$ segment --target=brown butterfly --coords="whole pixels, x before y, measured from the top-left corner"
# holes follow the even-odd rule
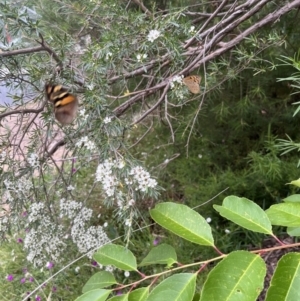
[[[195,75],[191,75],[186,77],[182,79],[182,81],[184,85],[186,85],[190,91],[191,92],[194,94],[199,94],[200,92],[200,88],[201,76]]]
[[[47,98],[52,104],[53,102],[55,116],[58,121],[63,125],[71,123],[75,118],[77,114],[78,106],[78,100],[76,96],[68,92],[68,90],[60,85],[56,85],[46,84],[45,89]]]

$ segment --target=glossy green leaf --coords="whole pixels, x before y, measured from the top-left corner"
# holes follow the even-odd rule
[[[290,253],[285,255],[279,260],[278,264],[271,281],[269,289],[268,289],[265,301],[296,301],[300,300],[300,253]]]
[[[300,194],[293,194],[295,195],[291,195],[286,198],[283,199],[284,202],[300,202]]]
[[[105,271],[102,271],[98,272],[91,277],[84,286],[82,290],[83,293],[86,293],[85,292],[99,288],[103,288],[117,283],[114,277],[110,272]]]
[[[213,205],[214,209],[218,211],[222,216],[246,229],[256,232],[272,235],[272,228],[271,223],[266,213],[255,203],[247,199],[234,196],[227,196],[223,201],[222,206],[217,205]]]
[[[266,271],[266,267],[262,258],[258,255],[243,251],[236,251],[231,253],[216,266],[209,274],[202,289],[200,301],[206,301],[210,300],[217,301],[255,301],[263,288]]]
[[[125,295],[121,295],[115,296],[107,300],[108,301],[126,301],[130,300],[128,298],[128,294],[123,294]]]
[[[288,235],[293,236],[300,236],[300,227],[288,227],[287,230]]]
[[[158,285],[151,291],[149,297],[145,300],[150,301],[156,301],[160,300],[173,301],[192,301],[195,292],[196,280],[197,274],[185,273],[176,274],[171,276],[163,281]]]
[[[93,256],[94,259],[99,263],[103,265],[111,265],[115,266],[115,267],[125,271],[129,271],[136,270],[137,266],[136,259],[132,252],[126,248],[122,246],[113,244],[107,244],[100,248]]]
[[[189,208],[188,206],[175,203],[167,202],[156,205],[154,209],[150,210],[150,214],[154,221],[163,227],[181,237],[196,244],[210,246],[214,246],[214,243],[210,226],[202,216],[195,211]]]
[[[75,301],[103,301],[107,300],[107,298],[111,292],[111,290],[100,289],[97,289],[89,291],[78,297]]]
[[[266,212],[272,224],[275,225],[294,227],[300,227],[300,203],[283,203],[279,204],[273,205],[268,209],[267,208]]]
[[[142,261],[139,265],[140,266],[144,266],[156,264],[167,264],[169,268],[172,264],[177,263],[177,255],[175,249],[171,246],[166,244],[162,244],[153,248],[148,254]]]
[[[128,301],[145,301],[149,295],[149,287],[145,287],[134,290],[129,295]]]

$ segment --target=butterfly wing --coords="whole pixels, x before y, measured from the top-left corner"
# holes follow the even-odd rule
[[[200,87],[201,77],[196,75],[190,75],[192,76],[188,76],[183,79],[183,82],[193,94],[199,94],[200,92]]]
[[[78,106],[78,100],[76,96],[68,92],[68,90],[64,88],[60,85],[54,85],[46,84],[45,88],[48,101],[52,102],[54,106],[54,111],[56,119],[63,125],[71,123],[75,118],[77,114]]]

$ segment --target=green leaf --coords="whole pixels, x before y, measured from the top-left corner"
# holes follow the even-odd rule
[[[231,253],[216,266],[209,274],[202,289],[200,301],[206,301],[210,300],[217,301],[255,301],[263,287],[264,283],[264,279],[266,272],[266,267],[262,258],[258,255],[243,251],[236,251]]]
[[[123,294],[125,295],[115,296],[107,300],[108,301],[128,301],[128,294]]]
[[[267,214],[270,220],[273,225],[277,225],[293,227],[300,227],[300,203],[283,203],[279,204],[273,205],[268,209],[266,210],[266,214]]]
[[[149,297],[145,300],[150,301],[159,301],[157,300],[166,301],[192,301],[195,292],[196,280],[197,274],[185,273],[173,275],[163,281],[158,285],[151,291]]]
[[[283,199],[284,202],[300,202],[300,194],[293,194],[295,195],[291,195],[286,198]]]
[[[112,265],[122,270],[127,271],[137,270],[137,266],[136,259],[132,252],[123,246],[111,244],[107,244],[100,248],[93,256],[94,259],[99,263],[103,265]]]
[[[288,227],[287,229],[287,233],[291,236],[300,236],[300,227]]]
[[[150,210],[150,214],[154,221],[163,227],[181,237],[187,240],[195,243],[201,245],[214,246],[214,243],[210,227],[204,218],[199,214],[185,205],[168,202],[156,205],[154,209]]]
[[[145,301],[149,295],[149,287],[144,287],[146,288],[140,288],[133,291],[129,294],[129,296],[128,300],[131,301]]]
[[[78,297],[75,301],[105,301],[111,292],[111,290],[100,289],[97,289],[89,291]]]
[[[92,276],[87,282],[82,289],[82,292],[85,293],[85,292],[99,288],[103,288],[117,283],[114,277],[110,272],[104,271],[100,271]]]
[[[300,187],[300,177],[299,179],[292,181],[289,183],[286,184],[290,184],[294,185],[298,187]]]
[[[293,301],[300,300],[300,289],[299,291],[300,283],[300,253],[290,253],[283,256],[279,261],[276,269],[271,281],[269,289],[268,289],[265,301]]]
[[[144,266],[156,264],[167,264],[169,268],[172,264],[177,262],[177,255],[175,249],[171,246],[166,244],[162,244],[153,248],[148,254],[142,261],[139,265],[140,266]]]
[[[234,196],[229,196],[224,199],[222,206],[213,205],[214,209],[220,213],[220,215],[237,224],[246,229],[256,232],[272,235],[272,227],[269,219],[266,213],[255,203],[251,201],[246,198],[242,198]]]

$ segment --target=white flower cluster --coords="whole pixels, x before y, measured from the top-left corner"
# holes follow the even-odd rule
[[[113,173],[113,167],[115,167],[114,163],[108,160],[105,160],[104,163],[99,164],[96,171],[96,180],[97,182],[101,182],[104,190],[107,196],[110,197],[114,195],[116,186],[118,185],[118,182],[115,175]]]
[[[26,235],[24,242],[24,248],[28,250],[27,260],[32,263],[36,266],[44,266],[49,259],[49,257],[54,261],[59,261],[60,258],[64,251],[66,246],[63,242],[61,237],[61,233],[58,233],[53,224],[49,219],[44,219],[41,225],[39,225],[37,229],[31,229]]]
[[[7,152],[4,150],[0,150],[0,161],[2,164],[5,160],[7,156]]]
[[[86,223],[90,221],[93,211],[85,207],[83,207],[79,212],[74,219],[73,224],[71,231],[72,240],[76,245],[79,251],[79,252],[83,253],[90,252],[86,255],[91,258],[94,252],[92,251],[110,242],[110,241],[106,234],[101,226],[92,226],[87,229]]]
[[[31,153],[29,157],[27,159],[28,162],[31,167],[35,168],[39,167],[39,159],[37,154],[33,153]]]
[[[148,41],[152,42],[157,39],[160,35],[160,31],[156,30],[150,30],[149,34],[147,36]]]
[[[177,75],[175,76],[171,79],[170,84],[171,89],[172,89],[174,88],[176,83],[182,84],[183,75]]]
[[[57,227],[51,220],[49,216],[45,214],[46,210],[45,205],[41,203],[35,203],[30,206],[29,211],[28,220],[29,222],[28,227],[30,229],[26,234],[24,241],[24,248],[28,251],[27,260],[32,263],[36,266],[43,266],[49,259],[58,262],[66,246],[62,238],[63,236],[62,227]],[[35,223],[35,227],[31,225]]]
[[[4,191],[4,197],[7,202],[10,203],[15,199],[13,198],[20,198],[24,199],[24,197],[28,197],[31,190],[33,186],[32,181],[24,177],[21,177],[21,178],[14,182],[11,181],[7,179],[4,180],[4,184],[6,188],[6,191]]]
[[[64,216],[68,217],[70,219],[74,219],[78,212],[82,207],[82,203],[74,201],[66,201],[64,198],[60,200],[60,216],[61,218]]]
[[[4,233],[8,231],[9,227],[8,224],[9,226],[9,220],[7,216],[1,216],[0,221],[0,232]]]
[[[93,141],[89,140],[90,139],[86,136],[85,136],[81,138],[76,144],[77,147],[81,147],[83,144],[88,150],[92,150],[91,151],[95,149],[96,147],[95,143]]]
[[[40,220],[40,216],[44,214],[45,208],[45,204],[43,203],[33,203],[30,207],[30,213],[28,217],[28,221],[32,223]]]
[[[133,177],[133,182],[131,179],[127,178],[125,180],[126,184],[129,185],[135,182],[138,184],[138,188],[135,189],[144,192],[146,192],[148,188],[154,188],[157,186],[157,182],[156,180],[151,178],[150,174],[145,169],[140,166],[135,166],[137,167],[132,168],[129,174],[130,175]]]
[[[123,192],[117,192],[117,189],[124,181],[127,186],[138,185],[134,190],[139,190],[143,192],[146,192],[148,188],[155,188],[157,184],[156,180],[151,178],[149,172],[148,172],[140,166],[137,166],[131,169],[129,173],[129,176],[122,179],[122,176],[118,176],[116,169],[121,169],[125,166],[124,161],[120,160],[120,161],[105,160],[104,162],[98,165],[96,172],[96,182],[101,182],[104,191],[108,198],[121,193]],[[119,196],[117,203],[120,208],[124,207],[124,202],[123,198]],[[128,205],[126,208],[131,206],[135,203],[133,199],[128,201]]]
[[[68,231],[70,223],[72,223],[71,235],[73,243],[78,247],[79,252],[84,253],[89,252],[88,255],[91,258],[93,254],[94,250],[109,242],[111,242],[101,226],[88,226],[92,216],[93,211],[83,206],[83,204],[79,202],[62,199],[60,202],[60,212],[59,217],[65,222],[64,226],[57,226],[50,219],[46,206],[42,203],[35,203],[30,206],[29,211],[27,228],[30,228],[24,240],[24,247],[28,252],[27,260],[31,262],[36,266],[44,266],[46,262],[53,261],[59,262],[62,256],[65,252],[67,244],[63,241],[69,237],[64,234]]]

